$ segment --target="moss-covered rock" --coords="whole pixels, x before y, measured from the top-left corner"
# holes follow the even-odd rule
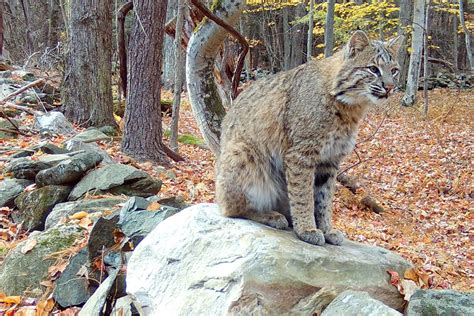
[[[55,264],[56,259],[48,256],[52,254],[66,249],[72,246],[83,234],[83,229],[76,225],[65,225],[55,227],[47,231],[31,235],[30,238],[20,243],[12,250],[9,253],[0,267],[0,291],[8,295],[21,295],[26,291],[28,295],[35,294],[40,294],[43,289],[40,283],[47,278],[49,267]],[[23,254],[22,250],[27,244],[32,243],[32,239],[36,240],[36,245],[29,251]]]
[[[50,185],[31,191],[22,193],[15,199],[15,203],[18,208],[19,209],[12,214],[13,219],[17,222],[23,222],[24,228],[31,230],[43,229],[46,218],[52,210],[56,204],[66,201],[70,191],[71,191],[71,187],[67,186],[54,185]]]

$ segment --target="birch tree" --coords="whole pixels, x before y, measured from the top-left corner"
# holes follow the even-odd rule
[[[462,27],[465,37],[466,48],[468,60],[471,71],[474,71],[474,60],[472,48],[471,38],[471,34],[466,26],[464,15],[464,5],[463,0],[459,0],[459,10],[461,27]]]
[[[413,28],[411,48],[411,53],[405,94],[401,102],[405,106],[412,106],[415,102],[420,70],[423,45],[426,4],[426,0],[415,0],[414,6],[413,23]]]
[[[331,56],[333,54],[334,44],[334,22],[335,0],[328,0],[327,3],[327,11],[325,28],[324,39],[325,48],[324,52],[324,56],[327,57]]]
[[[225,110],[216,85],[213,73],[214,63],[215,58],[223,41],[228,34],[224,29],[209,19],[205,19],[199,26],[190,39],[187,50],[186,73],[187,86],[189,98],[197,123],[204,138],[208,146],[215,154],[219,154],[219,144],[221,124],[225,114]],[[213,9],[213,13],[218,17],[231,25],[235,25],[238,21],[245,4],[245,0],[221,0]]]
[[[180,109],[181,95],[183,83],[184,67],[184,58],[183,49],[181,44],[182,32],[184,24],[184,20],[186,5],[186,0],[178,0],[178,5],[176,23],[176,29],[174,42],[175,60],[175,69],[174,92],[172,112],[172,119],[170,129],[171,129],[170,144],[171,149],[177,152],[178,148],[178,141],[177,143],[178,135],[179,111]]]

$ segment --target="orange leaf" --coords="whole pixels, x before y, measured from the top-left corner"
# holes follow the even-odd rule
[[[21,301],[21,296],[3,296],[5,297],[0,297],[0,301],[1,303],[12,304],[19,304]]]
[[[413,268],[408,268],[404,273],[404,278],[410,280],[415,281],[413,282],[418,282],[419,277],[417,271]]]
[[[393,286],[397,286],[400,282],[400,278],[398,272],[389,270],[386,272],[389,273],[391,278],[390,281],[390,282]]]
[[[79,211],[81,212],[77,212],[70,216],[70,219],[79,219],[79,220],[83,218],[88,216],[90,214],[84,211]]]
[[[154,202],[150,203],[146,209],[149,211],[158,211],[160,208],[160,204],[157,202]]]
[[[54,300],[51,298],[46,299],[48,300],[41,300],[37,305],[37,311],[36,316],[48,316],[49,314],[49,312],[51,312],[55,304]]]

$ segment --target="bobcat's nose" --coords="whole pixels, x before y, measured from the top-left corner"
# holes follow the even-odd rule
[[[384,86],[385,90],[386,88],[387,94],[391,92],[395,87],[396,86],[392,83],[385,83]]]

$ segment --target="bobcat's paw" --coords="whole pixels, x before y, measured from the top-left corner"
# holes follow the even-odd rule
[[[275,212],[275,214],[273,214],[268,218],[267,225],[277,229],[285,230],[286,229],[289,227],[289,224],[285,216],[281,214]]]
[[[297,236],[302,240],[311,244],[320,246],[325,244],[325,240],[324,235],[322,231],[318,229],[314,229],[310,230],[296,231]]]
[[[325,242],[334,245],[341,245],[344,239],[343,235],[341,231],[335,229],[331,229],[328,233],[324,234]]]

